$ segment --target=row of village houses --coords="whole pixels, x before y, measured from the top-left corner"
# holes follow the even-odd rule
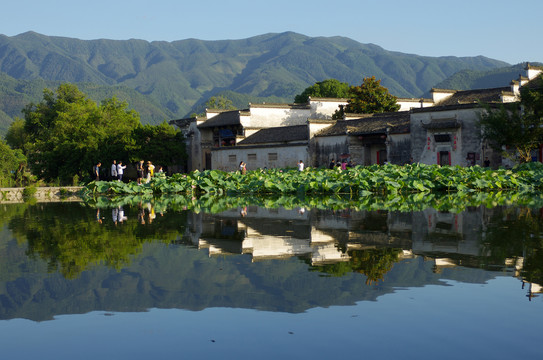
[[[312,167],[328,166],[331,160],[338,161],[350,160],[356,165],[365,165],[390,163],[399,164],[414,162],[429,164],[469,166],[474,165],[506,166],[511,165],[482,140],[478,122],[482,110],[480,103],[493,104],[517,101],[520,87],[525,85],[537,77],[543,69],[526,64],[526,74],[506,87],[460,91],[439,89],[431,89],[432,99],[397,99],[401,107],[398,112],[373,114],[346,114],[342,120],[332,120],[332,116],[339,107],[347,105],[347,99],[312,98],[305,104],[249,104],[249,109],[228,111],[207,109],[205,116],[169,121],[183,130],[187,139],[188,159],[185,170],[219,169],[226,171],[236,171],[241,161],[247,163],[247,169],[295,167],[299,160]],[[533,153],[533,160],[542,162],[543,146]]]

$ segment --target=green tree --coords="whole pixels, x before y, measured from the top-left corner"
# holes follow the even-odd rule
[[[16,118],[11,124],[6,134],[5,138],[8,145],[13,149],[20,149],[26,155],[28,155],[28,150],[27,148],[29,140],[27,133],[25,131],[25,121],[20,118]]]
[[[147,125],[143,126],[139,126],[133,130],[132,137],[134,140],[134,144],[131,148],[131,152],[130,161],[136,161],[140,159],[151,160],[155,165],[166,166],[178,164],[186,159],[186,148],[183,134],[178,130],[164,122],[156,126]]]
[[[347,106],[344,108],[337,110],[333,117],[333,118],[338,119],[343,117],[344,113],[363,113],[365,114],[391,112],[397,111],[401,108],[397,102],[397,98],[389,93],[388,89],[379,84],[381,80],[376,80],[374,76],[364,78],[363,83],[359,86],[352,86],[349,90],[349,98]]]
[[[349,84],[341,82],[335,79],[328,79],[323,81],[318,82],[311,86],[306,88],[303,92],[295,97],[294,102],[297,103],[306,103],[311,95],[312,97],[335,98],[349,98]]]
[[[521,88],[519,102],[505,104],[501,104],[496,108],[486,104],[483,105],[485,111],[481,112],[479,124],[482,130],[482,136],[496,151],[501,151],[504,156],[514,157],[518,154],[521,163],[531,161],[531,153],[535,149],[543,142],[543,75]],[[516,149],[517,154],[513,154],[507,151],[502,151],[503,147]]]
[[[20,176],[22,176],[22,172],[25,164],[26,164],[26,158],[23,154],[21,150],[17,149],[11,149],[7,143],[0,139],[0,186],[12,186],[13,183],[17,181]]]
[[[27,149],[29,153],[29,163],[34,174],[48,181],[59,179],[65,183],[69,182],[76,173],[82,178],[87,177],[93,164],[99,161],[105,162],[110,159],[122,157],[127,148],[133,141],[131,137],[132,130],[140,125],[139,116],[135,111],[127,109],[127,103],[118,101],[114,98],[103,101],[100,106],[85,96],[74,84],[61,84],[56,91],[44,89],[43,99],[40,103],[27,105],[23,110],[25,118],[24,131],[28,137]]]
[[[237,109],[233,106],[233,102],[224,96],[221,95],[216,97],[214,96],[210,97],[206,103],[206,108],[210,109],[229,110],[233,110]]]

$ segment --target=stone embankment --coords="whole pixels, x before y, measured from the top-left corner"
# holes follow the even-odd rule
[[[78,195],[82,188],[78,186],[69,186],[67,187],[39,187],[17,188],[0,188],[0,203],[18,203],[23,202],[26,200],[34,198],[38,202],[51,202],[66,201],[70,202],[77,201],[82,201]]]

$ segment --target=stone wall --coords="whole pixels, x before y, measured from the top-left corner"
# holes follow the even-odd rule
[[[73,186],[71,187],[37,187],[35,193],[27,198],[25,198],[24,193],[25,188],[0,188],[0,203],[19,203],[24,201],[29,198],[35,198],[37,202],[47,202],[70,201],[82,201],[78,195],[82,188],[80,187]]]

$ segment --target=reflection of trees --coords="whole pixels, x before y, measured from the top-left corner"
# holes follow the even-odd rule
[[[379,249],[355,250],[349,253],[351,257],[353,265],[353,271],[354,271],[364,274],[367,278],[366,283],[368,285],[383,279],[384,275],[391,270],[394,263],[398,261],[401,249],[387,248],[381,248]]]
[[[180,221],[180,217],[157,217],[153,223],[145,225],[139,224],[135,215],[136,211],[125,221],[120,224],[115,224],[111,218],[111,210],[104,209],[100,210],[92,209],[75,204],[49,204],[28,207],[22,215],[17,215],[11,219],[9,226],[15,236],[19,242],[28,241],[27,254],[32,257],[38,256],[47,262],[49,271],[59,270],[66,278],[75,278],[83,271],[94,265],[102,263],[117,269],[130,263],[130,257],[139,253],[143,244],[154,239],[172,241],[183,231],[184,221]]]
[[[522,276],[527,281],[543,284],[543,210],[520,207],[510,207],[512,208],[494,209],[496,210],[491,218],[487,229],[485,233],[484,244],[491,254],[491,259],[495,261],[504,261],[507,259],[523,259],[523,265]]]
[[[385,274],[392,269],[394,263],[399,261],[399,256],[402,250],[394,248],[379,248],[375,249],[354,250],[349,251],[350,261],[311,267],[313,271],[317,271],[334,276],[342,276],[350,272],[357,272],[367,276],[366,283],[368,285],[383,280]]]

